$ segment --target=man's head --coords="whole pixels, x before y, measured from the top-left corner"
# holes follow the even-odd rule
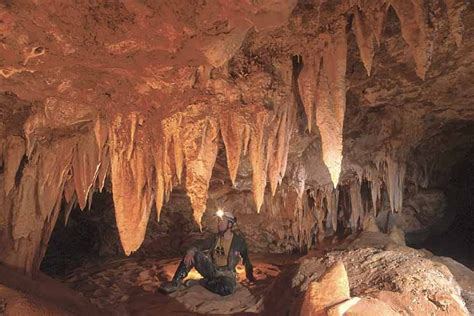
[[[231,229],[236,222],[236,219],[234,215],[230,212],[225,212],[221,210],[217,210],[216,215],[218,220],[217,227],[219,233],[224,233],[229,229]]]

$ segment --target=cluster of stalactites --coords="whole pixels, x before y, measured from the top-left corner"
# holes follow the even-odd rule
[[[387,193],[389,208],[392,212],[402,212],[403,186],[405,175],[405,163],[395,160],[391,155],[384,157],[372,168],[354,168],[355,174],[335,189],[331,184],[317,187],[305,188],[305,169],[297,166],[290,182],[290,189],[286,190],[272,206],[271,211],[276,214],[289,214],[292,224],[291,228],[294,239],[298,244],[300,249],[311,246],[315,235],[318,243],[327,235],[333,234],[341,227],[349,228],[354,232],[358,230],[379,230],[374,220],[382,210],[382,193],[384,189]],[[280,210],[276,213],[274,209]]]
[[[299,77],[299,88],[307,117],[308,129],[311,132],[315,124],[318,128],[321,136],[323,160],[329,171],[334,188],[338,184],[341,171],[343,142],[343,126],[346,103],[346,81],[345,77],[347,58],[347,20],[342,16],[334,22],[328,30],[320,33],[316,44],[311,50],[312,54],[303,57],[304,67]],[[411,0],[392,0],[390,1],[348,1],[350,11],[354,13],[353,29],[362,61],[369,76],[372,70],[372,65],[376,47],[380,45],[385,15],[389,5],[393,7],[400,20],[402,36],[409,46],[416,65],[416,74],[423,80],[430,65],[433,48],[432,35],[433,31],[428,24],[426,11],[422,1]],[[461,13],[464,7],[462,1],[446,0],[447,13],[451,31],[459,47],[461,43],[461,36],[462,30]]]
[[[253,169],[253,194],[258,212],[263,202],[266,184],[268,178],[273,195],[285,174],[290,135],[294,120],[294,111],[291,105],[280,106],[276,114],[263,110],[255,112],[256,119],[249,120],[245,113],[224,112],[217,115],[202,115],[199,105],[191,105],[186,116],[179,113],[163,121],[161,125],[151,133],[152,139],[144,139],[145,135],[138,137],[137,119],[133,113],[127,118],[117,117],[110,130],[110,146],[112,185],[117,223],[123,247],[127,254],[136,250],[143,239],[151,207],[151,203],[154,198],[159,220],[162,206],[169,196],[174,186],[181,182],[184,174],[184,182],[193,210],[195,222],[201,225],[201,219],[206,209],[209,183],[217,156],[219,142],[221,136],[225,146],[230,179],[235,184],[241,155],[248,155]]]
[[[200,109],[206,105],[191,105],[187,115],[177,114],[163,121],[150,133],[144,131],[145,121],[139,112],[120,114],[109,121],[98,117],[91,133],[69,138],[61,138],[49,145],[37,143],[26,128],[27,142],[20,137],[9,137],[5,142],[3,152],[4,168],[2,200],[12,214],[11,236],[17,241],[27,238],[33,241],[24,254],[5,261],[26,260],[19,266],[34,266],[46,251],[43,240],[47,240],[58,215],[63,196],[67,204],[66,215],[76,203],[83,209],[91,203],[93,191],[101,189],[110,170],[117,223],[123,247],[127,255],[137,249],[143,240],[152,205],[154,202],[159,216],[163,203],[167,200],[174,185],[181,182],[184,174],[186,187],[194,212],[194,218],[198,224],[206,208],[207,192],[221,137],[225,145],[230,178],[235,183],[241,155],[248,155],[253,169],[253,191],[257,212],[262,207],[267,181],[274,195],[285,174],[291,133],[295,120],[295,106],[286,99],[286,106],[277,106],[273,113],[256,107],[245,113],[227,111],[203,113]],[[331,176],[332,186],[326,187],[313,197],[314,205],[310,206],[307,202],[297,202],[299,209],[316,209],[317,226],[323,231],[323,218],[334,231],[337,225],[339,191],[335,189],[341,172],[344,116],[346,104],[347,19],[340,17],[328,31],[319,34],[319,43],[311,56],[304,56],[305,65],[299,77],[299,85],[310,132],[316,124],[321,134],[323,158]],[[392,0],[388,1],[356,1],[353,27],[364,66],[370,76],[375,48],[381,41],[382,24],[388,5],[392,6],[399,17],[403,36],[411,50],[416,64],[416,72],[420,78],[424,78],[430,63],[432,48],[430,29],[426,23],[424,7],[418,1]],[[366,175],[370,183],[373,209],[377,209],[382,181],[386,185],[392,211],[401,211],[405,166],[387,158],[383,179],[372,173]],[[452,33],[457,45],[461,44],[461,22],[462,2],[455,0],[445,0]],[[357,197],[358,187],[354,182],[350,190],[352,205],[351,226],[360,221],[361,200]],[[301,228],[307,217],[302,215],[298,220],[298,240],[307,240],[310,229]],[[307,194],[304,182],[298,184],[297,195],[300,200]]]
[[[102,164],[104,152],[100,151],[92,134],[74,138],[60,138],[48,145],[40,142],[25,141],[21,136],[11,136],[6,139],[3,157],[5,168],[1,198],[2,210],[6,219],[7,230],[13,241],[12,247],[18,251],[12,252],[5,251],[1,256],[1,261],[13,266],[24,268],[27,273],[37,270],[46,250],[46,246],[59,214],[64,196],[69,212],[75,202],[84,207],[90,202],[90,193],[100,177],[105,177],[106,172]]]

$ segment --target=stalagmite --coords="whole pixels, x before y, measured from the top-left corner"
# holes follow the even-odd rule
[[[191,201],[195,221],[201,228],[201,219],[206,209],[208,193],[208,187],[215,161],[217,157],[218,147],[218,137],[219,131],[217,121],[209,118],[199,119],[189,117],[189,121],[184,121],[184,127],[181,131],[181,136],[183,140],[183,148],[186,167],[186,184],[187,194]]]
[[[267,178],[267,174],[266,147],[266,143],[264,140],[265,130],[267,115],[265,112],[260,112],[256,114],[256,122],[259,122],[252,127],[252,135],[250,141],[250,159],[252,167],[253,177],[252,185],[255,203],[257,211],[259,213],[263,202]]]
[[[146,142],[142,139],[143,135],[137,136],[136,124],[138,118],[136,114],[131,114],[125,118],[119,114],[114,121],[109,132],[110,137],[111,173],[113,195],[117,225],[122,246],[126,255],[129,255],[138,249],[142,242],[144,237],[151,209],[152,195],[152,178],[151,174],[152,166],[151,160],[149,156],[149,151],[145,146]]]
[[[406,164],[394,161],[392,157],[388,156],[386,159],[386,167],[385,180],[389,197],[391,210],[394,212],[400,212],[402,209],[404,181],[405,178]]]
[[[428,69],[431,62],[431,58],[433,47],[431,36],[427,25],[425,21],[425,12],[423,6],[423,2],[416,0],[391,0],[390,3],[395,10],[400,20],[402,36],[409,46],[416,64],[416,73],[420,78],[424,80]]]

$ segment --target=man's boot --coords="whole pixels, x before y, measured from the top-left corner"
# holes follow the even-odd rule
[[[189,271],[189,270],[186,266],[183,260],[182,260],[179,265],[171,282],[169,282],[166,284],[160,287],[161,291],[167,294],[174,292],[179,289],[181,285],[181,281],[186,277]]]

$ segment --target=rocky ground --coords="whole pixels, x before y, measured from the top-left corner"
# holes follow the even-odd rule
[[[301,258],[290,255],[270,255],[256,254],[252,256],[257,282],[251,285],[246,281],[243,267],[238,267],[240,285],[234,295],[227,297],[215,295],[196,285],[167,296],[157,291],[161,284],[171,278],[180,259],[131,258],[120,260],[110,260],[99,265],[91,264],[79,267],[62,280],[71,288],[81,293],[99,308],[117,315],[157,315],[226,314],[315,315],[317,309],[324,314],[337,315],[468,315],[474,311],[474,271],[449,258],[437,257],[425,250],[417,250],[400,245],[384,234],[376,232],[364,232],[359,235],[350,237],[341,243],[328,242],[325,250],[314,251]],[[201,276],[193,270],[187,278],[196,279]]]
[[[238,266],[238,276],[240,284],[235,294],[230,297],[220,297],[207,291],[199,285],[183,289],[177,293],[167,296],[158,291],[161,284],[171,279],[179,262],[179,258],[162,260],[150,258],[146,259],[137,259],[113,260],[99,266],[85,266],[76,270],[65,278],[65,282],[73,289],[83,294],[94,304],[101,308],[113,311],[119,315],[135,314],[144,315],[160,313],[161,314],[185,314],[189,312],[194,312],[206,314],[223,314],[245,312],[261,312],[263,307],[263,300],[277,277],[290,263],[295,261],[296,257],[290,256],[270,255],[266,256],[253,255],[254,272],[257,282],[251,285],[245,279],[245,273],[242,266]],[[199,274],[194,270],[189,274],[188,279],[194,279],[201,278]]]
[[[263,254],[253,254],[254,273],[257,280],[254,284],[245,280],[245,272],[242,266],[237,267],[239,286],[232,296],[223,297],[213,294],[198,285],[183,288],[168,296],[158,291],[161,284],[171,279],[179,262],[179,258],[167,259],[144,257],[135,257],[124,259],[110,259],[99,264],[91,262],[76,269],[60,280],[62,284],[43,275],[32,280],[0,266],[0,315],[68,315],[72,314],[143,315],[185,315],[206,314],[222,315],[227,314],[246,315],[251,314],[272,315],[471,315],[474,311],[474,272],[451,258],[435,256],[427,250],[417,250],[404,246],[402,236],[391,236],[378,232],[365,232],[347,238],[342,241],[326,240],[324,249],[310,251],[306,256]],[[193,269],[187,279],[199,279],[200,275]]]

